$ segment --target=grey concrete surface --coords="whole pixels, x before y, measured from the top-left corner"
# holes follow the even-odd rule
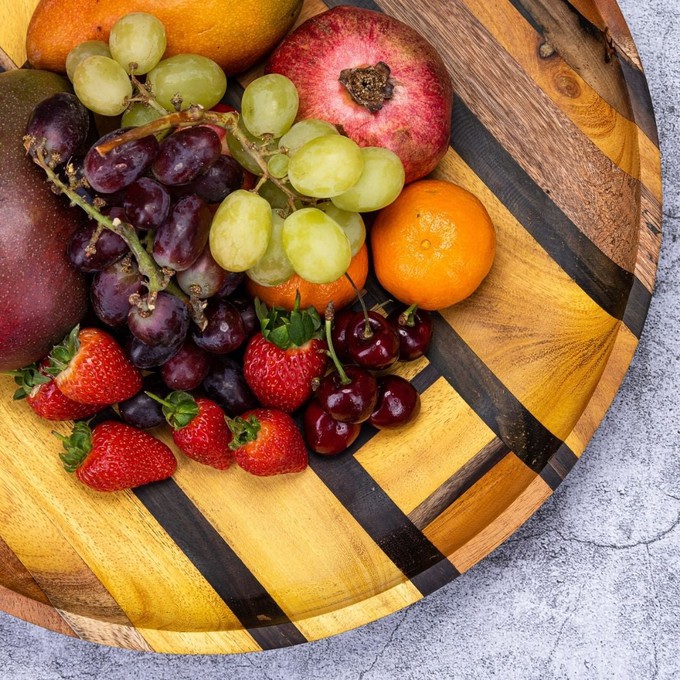
[[[416,605],[376,623],[331,639],[290,649],[233,657],[186,657],[133,653],[65,638],[0,613],[0,677],[20,680],[200,678],[245,680],[314,678],[358,680],[437,678],[562,678],[668,680],[680,677],[680,404],[680,341],[678,337],[680,310],[680,51],[680,3],[676,0],[619,0],[642,54],[656,108],[664,158],[665,203],[664,235],[657,286],[642,341],[620,393],[584,457],[557,492],[527,524],[492,555],[461,578]]]

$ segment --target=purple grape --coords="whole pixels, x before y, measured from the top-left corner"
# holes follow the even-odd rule
[[[206,377],[211,363],[211,358],[209,354],[195,345],[188,337],[181,349],[161,367],[161,375],[166,385],[172,390],[192,390],[198,387]]]
[[[131,184],[127,189],[124,196],[123,205],[128,220],[137,230],[156,230],[166,219],[170,209],[170,195],[166,188],[154,180],[146,177],[142,177]]]
[[[152,166],[153,175],[162,183],[169,186],[187,184],[196,178],[220,158],[221,142],[218,135],[210,128],[205,126],[196,127],[181,129],[163,140],[158,154]]]
[[[198,195],[192,194],[179,200],[174,206],[165,222],[156,230],[153,248],[153,257],[160,267],[167,267],[175,271],[181,271],[190,267],[201,254],[207,243],[212,220],[212,216],[206,203]]]
[[[84,160],[84,172],[89,183],[95,191],[105,194],[116,192],[128,186],[142,175],[151,164],[158,153],[159,146],[155,136],[149,135],[141,139],[127,142],[116,147],[102,157],[95,147],[113,138],[129,128],[124,128],[110,133],[101,138],[87,153]]]
[[[257,408],[259,404],[246,382],[239,362],[227,357],[215,360],[202,384],[208,397],[215,401],[229,416],[239,415],[250,409]]]
[[[45,140],[45,150],[48,157],[56,155],[57,164],[66,163],[86,141],[88,135],[90,118],[87,109],[83,106],[75,95],[68,93],[57,93],[40,102],[32,111],[27,124],[26,134],[38,141]],[[35,156],[35,150],[31,147],[30,153]]]
[[[244,325],[239,312],[233,305],[226,301],[213,299],[209,303],[205,311],[208,324],[205,330],[201,331],[196,328],[191,335],[197,346],[209,352],[217,354],[225,354],[233,351],[243,344],[246,338]]]
[[[176,281],[183,291],[189,295],[195,295],[203,300],[217,294],[229,275],[214,259],[211,253],[209,244],[206,245],[202,253],[186,270],[178,272],[176,276]]]
[[[80,420],[87,422],[91,429],[93,429],[99,424],[103,422],[110,421],[121,422],[121,417],[114,409],[112,406],[106,406],[92,416]]]
[[[116,262],[94,276],[90,291],[90,295],[93,309],[98,318],[109,326],[122,326],[126,324],[130,307],[129,298],[132,294],[141,292],[142,286],[142,277],[135,263],[125,258]]]
[[[167,388],[158,374],[150,374],[144,378],[143,389],[136,395],[118,404],[120,415],[125,423],[140,429],[149,429],[163,425],[166,421],[162,411],[162,405],[144,393],[147,391],[164,398],[168,392]]]
[[[190,316],[187,305],[177,297],[165,291],[161,291],[157,295],[154,309],[150,311],[142,311],[138,306],[132,306],[129,311],[128,318],[128,325],[133,335],[146,344],[154,346],[159,344],[168,345],[174,345],[178,340],[183,341],[189,328]]]
[[[261,330],[261,323],[257,316],[253,300],[251,296],[243,289],[239,289],[230,296],[228,301],[238,310],[245,328],[246,338],[250,338],[257,332]]]
[[[67,255],[70,262],[73,266],[81,271],[87,272],[102,271],[121,258],[129,251],[124,239],[106,228],[100,235],[95,245],[96,252],[90,255],[85,252],[96,229],[96,224],[90,221],[72,235],[67,246]]]
[[[222,286],[218,292],[216,297],[225,298],[231,296],[234,292],[244,281],[246,276],[244,272],[227,272],[227,276]]]
[[[221,155],[213,165],[205,172],[188,185],[191,189],[209,203],[219,203],[231,193],[241,187],[243,183],[243,169],[231,156]]]
[[[125,344],[124,348],[132,364],[138,368],[143,370],[147,370],[160,367],[175,355],[179,351],[182,346],[181,340],[171,345],[160,345],[152,346],[144,343],[132,335]]]

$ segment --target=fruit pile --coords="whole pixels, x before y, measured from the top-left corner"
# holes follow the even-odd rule
[[[487,250],[463,296],[469,295],[489,271],[495,243],[492,224],[428,209],[427,180],[406,187],[423,201],[408,230],[399,223],[406,209],[389,210],[400,202],[405,183],[431,170],[444,152],[439,141],[419,156],[412,145],[423,133],[416,118],[406,147],[385,135],[356,139],[348,132],[369,111],[370,119],[392,98],[402,126],[404,88],[424,100],[424,117],[449,122],[452,96],[448,80],[439,87],[405,78],[397,88],[386,65],[344,72],[339,81],[360,109],[342,119],[342,107],[333,107],[333,121],[307,115],[316,83],[308,83],[299,64],[284,74],[305,35],[305,23],[282,43],[270,61],[268,73],[251,81],[243,93],[240,113],[220,103],[228,85],[220,65],[200,54],[178,54],[164,59],[167,43],[164,25],[154,15],[138,12],[118,18],[105,41],[84,41],[69,52],[64,64],[75,94],[61,91],[42,100],[31,112],[24,136],[24,148],[58,192],[91,219],[74,231],[65,248],[68,264],[88,278],[90,309],[79,326],[39,362],[12,372],[19,387],[14,398],[25,398],[38,416],[52,420],[79,420],[70,437],[63,437],[63,464],[84,483],[103,492],[133,487],[172,476],[177,464],[171,449],[146,431],[167,424],[176,447],[192,460],[223,470],[235,463],[255,476],[299,472],[307,467],[308,449],[320,455],[339,455],[357,439],[363,422],[381,430],[406,426],[420,413],[420,396],[410,383],[392,372],[397,362],[417,360],[428,351],[434,325],[427,310],[447,306],[447,294],[427,306],[457,242],[469,251],[480,238]],[[365,213],[378,212],[380,240],[372,241],[386,280],[392,276],[408,292],[390,315],[366,309],[360,291],[367,274]],[[308,33],[319,32],[319,21],[343,21],[351,43],[365,26],[339,8],[312,20]],[[410,286],[415,272],[401,261],[419,257],[424,249],[437,264],[430,278]],[[378,79],[382,94],[378,103],[364,87],[363,100],[349,86]],[[429,227],[451,232],[438,245],[432,233],[422,237],[421,212]],[[446,76],[440,59],[422,46],[438,77]],[[384,22],[370,11],[356,10],[361,18]],[[289,297],[283,305],[262,302],[279,299],[284,289]],[[415,40],[412,29],[401,30],[403,40]],[[315,301],[304,307],[301,299],[311,291]],[[352,297],[337,293],[345,285]],[[361,310],[346,306],[354,298]]]

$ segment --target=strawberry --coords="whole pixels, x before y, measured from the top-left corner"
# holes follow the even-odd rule
[[[142,431],[125,424],[112,421],[104,421],[92,429],[84,422],[76,423],[70,438],[57,435],[62,441],[66,452],[60,456],[67,472],[75,472],[77,478],[84,484],[98,491],[114,491],[132,488],[170,477],[176,470],[177,462],[170,448],[158,439]]]
[[[53,421],[76,420],[89,417],[100,410],[102,406],[96,405],[79,403],[70,399],[61,392],[53,378],[46,373],[48,361],[44,361],[39,365],[33,364],[17,371],[11,372],[19,388],[12,397],[16,400],[25,399],[34,412],[42,418]]]
[[[60,345],[55,346],[49,356],[50,365],[47,371],[55,377],[55,383],[64,395],[76,402],[99,405],[109,405],[133,397],[142,387],[142,376],[139,370],[133,366],[120,346],[112,336],[104,331],[96,328],[87,328],[80,330],[77,325]]]
[[[326,343],[322,338],[322,323],[315,308],[299,311],[299,294],[293,310],[289,312],[281,308],[274,307],[270,310],[256,299],[255,304],[262,330],[250,339],[244,357],[244,377],[252,391],[263,406],[282,410],[291,413],[304,404],[312,394],[314,381],[323,376],[327,365]]]
[[[303,471],[307,467],[308,453],[301,434],[294,420],[288,414],[276,409],[253,409],[227,422],[234,437],[230,445],[239,466],[251,474],[259,476],[269,476]]]
[[[233,461],[233,455],[229,446],[232,436],[226,421],[224,411],[213,401],[203,397],[195,398],[186,392],[176,391],[171,393],[163,400],[147,391],[148,395],[163,405],[163,414],[171,427],[173,440],[180,450],[190,458],[198,462],[221,470],[229,467]]]

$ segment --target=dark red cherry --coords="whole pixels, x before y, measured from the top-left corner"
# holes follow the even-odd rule
[[[336,353],[341,361],[348,362],[352,360],[348,350],[347,337],[348,326],[354,322],[364,318],[362,313],[353,311],[349,308],[345,307],[334,314],[331,336]]]
[[[378,400],[369,420],[372,425],[379,429],[396,429],[412,421],[419,414],[421,402],[420,396],[415,388],[405,379],[396,375],[386,375],[378,378]]]
[[[361,314],[348,325],[347,334],[347,342],[348,352],[352,360],[360,366],[378,371],[386,369],[393,365],[399,358],[399,339],[396,332],[384,317],[377,312],[368,311],[368,320]]]
[[[411,361],[421,357],[426,353],[431,343],[433,331],[433,323],[431,315],[427,311],[418,309],[416,305],[409,307],[402,305],[386,316],[388,321],[399,337],[399,359],[403,361]]]
[[[322,455],[336,455],[347,449],[357,438],[361,429],[361,425],[357,423],[349,423],[337,421],[324,410],[317,400],[313,399],[309,403],[305,411],[303,421],[303,430],[306,443],[315,452]]]
[[[342,422],[361,423],[369,418],[375,407],[378,394],[376,378],[368,371],[356,366],[347,366],[343,368],[348,381],[343,382],[343,378],[337,370],[329,374],[322,379],[316,392],[316,396],[323,409],[334,419]]]

